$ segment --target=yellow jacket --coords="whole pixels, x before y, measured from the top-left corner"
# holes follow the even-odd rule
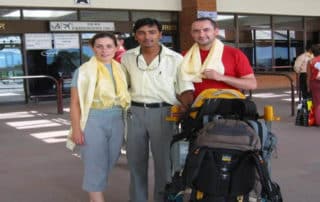
[[[93,100],[97,81],[98,73],[99,66],[105,66],[94,57],[93,56],[90,60],[79,67],[79,75],[77,83],[77,87],[79,99],[81,115],[80,121],[80,125],[82,130],[84,129],[87,121],[90,109],[92,105]],[[112,59],[112,66],[114,78],[116,85],[116,94],[111,95],[115,97],[119,97],[119,104],[125,109],[129,108],[130,102],[130,97],[127,88],[126,76],[122,70],[120,64],[116,61]],[[76,144],[71,140],[71,136],[72,132],[70,130],[66,145],[69,149],[73,150]],[[110,91],[110,94],[115,92],[114,91]]]

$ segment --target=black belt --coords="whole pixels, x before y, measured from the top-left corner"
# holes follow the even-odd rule
[[[145,103],[135,102],[133,101],[131,102],[132,106],[135,106],[147,108],[159,108],[164,107],[171,106],[171,105],[165,102],[157,103]]]

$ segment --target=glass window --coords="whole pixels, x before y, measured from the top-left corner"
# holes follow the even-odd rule
[[[20,14],[20,10],[16,9],[0,9],[0,19],[3,20],[19,20],[21,15]]]
[[[273,20],[274,26],[276,29],[284,29],[299,30],[303,30],[303,18],[301,17],[283,16],[273,16]]]
[[[3,78],[17,76],[23,76],[22,60],[21,41],[20,36],[10,35],[0,35],[0,78]],[[0,102],[24,101],[25,97],[23,85],[23,79],[17,79],[13,80],[0,80],[0,94],[1,98]]]
[[[28,9],[24,9],[23,12],[23,17],[24,19],[33,20],[77,20],[77,13],[76,11],[68,10],[50,10]]]
[[[272,65],[272,47],[271,43],[269,44],[258,43],[256,47],[256,68],[259,69],[271,69]]]
[[[235,30],[233,29],[219,29],[219,31],[218,38],[226,44],[233,46],[235,45]]]
[[[304,32],[302,31],[289,31],[290,51],[290,65],[292,65],[292,67],[297,56],[304,52],[303,42],[303,38]]]
[[[254,38],[253,33],[255,33],[251,30],[240,30],[239,33],[239,47],[242,51],[248,58],[252,66],[255,66],[254,53]]]
[[[294,63],[295,58],[301,53],[304,52],[303,47],[303,31],[283,30],[275,30],[274,33],[274,40],[275,48],[274,50],[275,66],[292,66]]]
[[[129,15],[128,11],[111,11],[103,10],[105,11],[89,10],[80,10],[80,20],[85,21],[129,21]]]
[[[272,45],[271,24],[271,20],[270,16],[258,15],[238,15],[239,35],[239,47],[245,54],[248,58],[252,66],[256,69],[262,69],[264,70],[272,68]]]
[[[308,17],[304,20],[306,21],[306,30],[309,31],[319,31],[320,29],[320,17]]]
[[[89,42],[91,38],[96,34],[94,33],[82,33],[81,36],[81,43],[82,55],[81,59],[82,57],[82,63],[83,63],[89,60],[94,54],[92,50]]]
[[[216,21],[218,25],[219,29],[219,36],[218,34],[219,39],[223,41],[225,43],[232,46],[235,46],[235,33],[234,19],[234,15],[231,15],[219,14],[217,17]]]
[[[271,28],[270,17],[271,16],[255,15],[239,15],[238,18],[239,28],[242,29],[266,29]]]
[[[289,38],[288,33],[290,33],[286,30],[275,30],[273,34],[274,34],[275,48],[274,56],[275,60],[275,66],[288,66],[289,64],[289,44],[288,40]]]
[[[259,68],[264,69],[271,69],[272,65],[272,42],[271,38],[272,38],[271,34],[271,30],[255,30],[254,35],[255,39],[255,58],[256,62],[255,65],[259,70]]]
[[[234,23],[234,15],[230,15],[221,14],[217,15],[217,17],[216,21],[218,25],[219,28],[235,28]]]
[[[1,77],[5,76],[19,76],[23,75],[22,66],[21,42],[21,40],[19,36],[0,36],[0,71]]]
[[[155,11],[151,12],[141,11],[132,11],[132,20],[135,21],[141,18],[145,18],[149,17],[150,18],[154,18],[160,21],[161,22],[176,22],[178,21],[178,17],[177,13],[173,12],[161,12]]]
[[[266,40],[270,39],[270,40],[272,39],[271,30],[256,30],[255,33],[255,39],[258,40]]]
[[[307,19],[306,17],[306,22],[307,40],[307,44],[306,42],[307,48],[311,46],[313,44],[320,43],[320,18],[318,17],[308,17]]]

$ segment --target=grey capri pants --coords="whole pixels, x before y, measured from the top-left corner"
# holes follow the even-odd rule
[[[89,192],[101,192],[105,190],[109,174],[116,163],[120,155],[120,151],[123,140],[124,132],[124,126],[122,108],[118,107],[112,107],[114,108],[102,109],[90,109],[88,119],[84,131],[85,142],[80,149],[82,158],[84,165],[83,189]]]

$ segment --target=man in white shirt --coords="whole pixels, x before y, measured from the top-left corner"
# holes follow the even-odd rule
[[[310,50],[303,53],[296,58],[294,65],[294,67],[293,67],[295,71],[299,76],[299,91],[300,91],[303,98],[304,99],[308,98],[307,80],[307,67],[309,62],[313,57],[313,55]]]
[[[139,46],[126,52],[122,59],[122,65],[128,76],[129,90],[132,100],[131,113],[128,119],[127,154],[130,171],[130,202],[148,202],[148,170],[149,148],[149,141],[154,163],[154,173],[155,177],[154,202],[162,202],[165,185],[171,179],[170,162],[170,143],[173,133],[173,123],[165,121],[165,118],[170,110],[170,106],[180,104],[177,97],[183,93],[194,89],[192,82],[183,81],[180,77],[180,65],[182,60],[182,56],[159,43],[162,33],[162,26],[156,19],[144,18],[135,22],[134,30],[135,38],[138,42]]]

